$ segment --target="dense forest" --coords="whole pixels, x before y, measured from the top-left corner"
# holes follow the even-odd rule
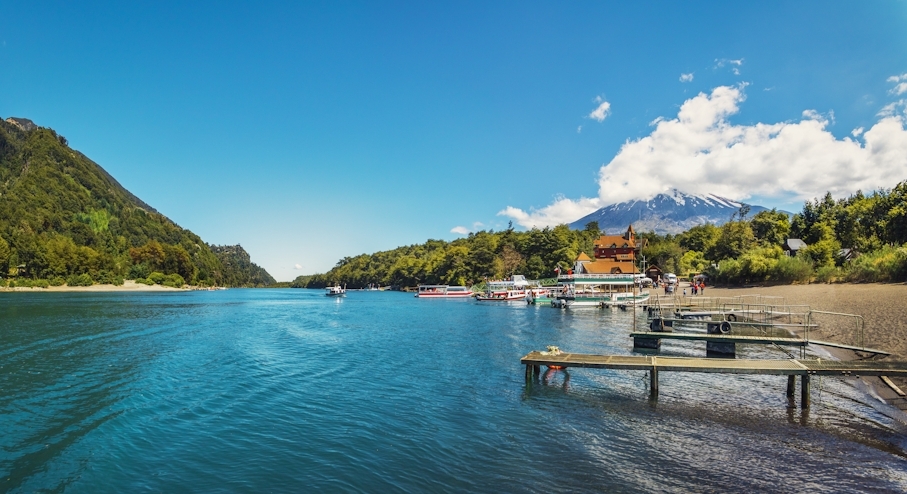
[[[240,247],[217,247],[208,245],[193,233],[180,227],[130,193],[96,163],[69,147],[65,138],[51,129],[36,126],[29,120],[12,118],[0,122],[0,269],[1,283],[19,286],[88,285],[95,283],[122,284],[124,279],[177,286],[188,284],[207,286],[263,286],[275,281],[263,269],[250,262],[248,254]]]
[[[638,234],[647,240],[642,255],[647,265],[655,264],[665,272],[675,272],[683,276],[704,272],[715,282],[733,284],[758,282],[907,281],[907,181],[889,190],[880,190],[867,195],[860,192],[847,198],[835,200],[830,193],[805,203],[802,211],[791,216],[776,210],[763,211],[751,216],[746,205],[720,226],[704,224],[677,235]],[[328,273],[298,277],[291,285],[295,287],[321,287],[333,283],[340,283],[354,289],[377,283],[382,286],[411,287],[421,284],[474,285],[483,280],[521,274],[537,279],[552,278],[555,266],[569,267],[580,252],[591,254],[592,244],[600,234],[597,223],[592,222],[582,231],[571,230],[566,225],[520,232],[511,227],[503,231],[481,231],[450,242],[435,240],[382,252],[343,258]],[[788,238],[800,239],[807,245],[793,256],[784,251],[783,246]]]

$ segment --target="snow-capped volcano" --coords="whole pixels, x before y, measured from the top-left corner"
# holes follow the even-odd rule
[[[570,228],[583,229],[590,221],[597,221],[601,230],[611,232],[624,231],[630,223],[637,232],[653,231],[660,234],[678,234],[694,226],[709,223],[720,225],[730,220],[731,216],[740,210],[744,203],[710,194],[689,194],[673,189],[668,193],[662,193],[647,201],[635,200],[606,206],[570,224]],[[749,217],[768,208],[750,204]]]

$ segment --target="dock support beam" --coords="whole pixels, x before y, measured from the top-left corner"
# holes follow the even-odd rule
[[[801,408],[806,409],[810,407],[810,384],[811,376],[808,374],[803,374],[801,380]]]
[[[732,342],[718,342],[706,341],[706,350],[707,356],[713,356],[725,358],[736,358],[736,344]],[[731,325],[727,322],[709,322],[707,325],[707,333],[720,335],[725,334],[729,334],[731,330]]]
[[[793,398],[795,395],[796,379],[794,375],[788,375],[787,390],[786,394],[788,398]]]
[[[648,338],[634,337],[633,342],[634,350],[638,349],[649,350],[660,350],[661,342],[661,338]]]
[[[658,395],[658,368],[653,366],[650,370],[650,399],[657,399]]]

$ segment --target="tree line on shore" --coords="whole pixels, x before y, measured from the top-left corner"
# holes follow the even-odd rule
[[[812,281],[887,282],[907,280],[907,184],[905,180],[892,189],[856,194],[836,200],[828,192],[823,198],[806,201],[802,211],[792,215],[772,209],[749,216],[749,208],[744,206],[722,225],[703,224],[679,234],[638,233],[646,241],[642,253],[648,265],[656,264],[663,271],[688,275],[705,272],[713,282],[732,284],[760,282],[804,283]],[[338,282],[354,289],[371,285],[413,287],[422,284],[475,285],[486,279],[499,279],[516,273],[535,279],[553,278],[555,267],[569,269],[580,252],[592,255],[594,242],[601,234],[597,222],[591,222],[582,230],[572,230],[565,225],[516,232],[511,226],[502,231],[480,231],[452,241],[433,240],[392,250],[343,258],[327,273],[297,277],[289,286],[319,288]],[[800,239],[807,245],[793,255],[783,249],[785,242],[792,238]]]
[[[80,153],[68,147],[66,140],[51,129],[39,127],[24,119],[0,120],[0,279],[0,286],[90,285],[96,283],[122,284],[125,278],[141,282],[172,285],[263,286],[275,282],[267,272],[250,261],[247,253],[239,246],[215,246],[207,244],[194,233],[180,227],[127,191],[98,165]]]

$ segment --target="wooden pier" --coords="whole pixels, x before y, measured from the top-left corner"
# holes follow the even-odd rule
[[[816,359],[792,359],[768,360],[700,358],[579,354],[562,352],[557,355],[534,351],[521,358],[521,364],[526,366],[526,382],[528,386],[540,373],[540,366],[572,367],[648,371],[650,378],[650,398],[655,399],[658,395],[658,373],[664,371],[738,374],[788,375],[787,395],[793,398],[796,376],[801,376],[801,408],[808,408],[810,404],[810,380],[812,375],[849,377],[866,376],[892,376],[907,377],[907,361],[843,361]]]
[[[890,355],[889,351],[823,341],[811,340],[795,337],[779,337],[763,335],[742,335],[720,334],[664,332],[648,331],[646,332],[633,332],[628,335],[634,338],[634,346],[645,348],[652,348],[648,346],[635,344],[641,340],[653,340],[657,342],[662,339],[672,339],[684,341],[702,341],[715,343],[744,344],[742,343],[794,346],[805,347],[811,344],[819,346],[838,348],[880,355]]]

